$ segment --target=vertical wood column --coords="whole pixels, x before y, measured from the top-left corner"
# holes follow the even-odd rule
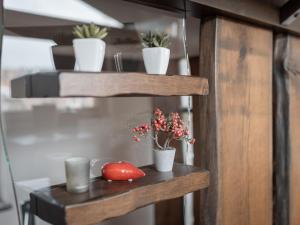
[[[275,103],[274,107],[275,125],[275,139],[274,143],[275,155],[275,196],[276,203],[274,212],[275,224],[280,225],[300,225],[300,197],[299,193],[300,189],[300,39],[295,37],[284,35],[277,35],[275,40],[274,81],[274,91]]]
[[[194,98],[195,104],[200,110],[199,118],[195,114],[195,132],[200,139],[196,148],[201,154],[195,153],[197,163],[211,171],[211,183],[209,188],[201,194],[200,209],[200,225],[272,225],[272,68],[273,36],[271,31],[238,22],[232,21],[221,17],[204,20],[201,28],[200,49],[200,74],[209,78],[210,92],[208,97]]]

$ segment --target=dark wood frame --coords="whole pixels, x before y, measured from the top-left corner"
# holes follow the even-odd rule
[[[273,107],[274,141],[273,139],[274,147],[274,191],[273,189],[274,197],[274,205],[273,216],[275,225],[289,225],[289,199],[290,179],[289,175],[290,155],[289,128],[289,112],[290,114],[289,105],[289,90],[288,79],[289,75],[285,66],[285,59],[288,53],[288,38],[284,35],[278,35],[275,37],[274,62],[274,72],[273,89],[274,103]]]
[[[281,10],[265,2],[256,1],[250,0],[226,0],[222,1],[214,0],[190,0],[191,3],[189,7],[193,16],[200,17],[215,16],[219,15],[228,17],[229,18],[237,19],[240,21],[248,22],[256,25],[271,29],[277,32],[284,32],[292,34],[298,36],[300,35],[300,26],[287,26],[282,24],[281,15],[286,10]]]
[[[237,21],[222,17],[213,17],[202,21],[200,44],[200,73],[206,76],[210,85],[210,92],[208,96],[194,97],[193,104],[195,136],[201,137],[194,149],[201,149],[201,152],[196,153],[196,164],[209,170],[211,182],[209,188],[202,191],[200,198],[200,208],[198,212],[201,225],[230,225],[234,224],[263,225],[272,225],[272,104],[272,44],[273,36],[271,31]],[[257,178],[261,182],[256,182]]]
[[[280,8],[280,22],[285,25],[289,25],[292,23],[299,17],[300,13],[300,1],[296,0],[290,0]]]
[[[299,193],[300,179],[299,175],[300,141],[299,137],[300,131],[300,103],[299,99],[300,93],[300,68],[299,64],[300,52],[300,39],[294,36],[281,34],[275,37],[274,74],[274,131],[274,202],[275,202],[273,215],[274,217],[275,225],[296,225],[300,224],[300,202]]]

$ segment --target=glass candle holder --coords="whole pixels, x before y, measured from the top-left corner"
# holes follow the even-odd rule
[[[86,158],[82,157],[75,157],[71,158],[65,160],[66,183],[67,191],[69,192],[76,193],[80,193],[88,191],[89,186],[90,168],[90,160]]]
[[[123,72],[123,66],[122,57],[122,53],[120,52],[116,52],[118,53],[114,54],[115,65],[117,73],[118,72]]]

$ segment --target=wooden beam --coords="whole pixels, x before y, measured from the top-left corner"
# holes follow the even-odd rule
[[[152,75],[141,73],[100,73],[78,72],[69,71],[71,72],[63,72],[41,73],[21,77],[11,81],[11,89],[12,97],[17,98],[30,98],[53,97],[102,97],[125,96],[172,96],[208,94],[208,83],[206,79],[193,76],[186,76],[174,75],[170,76],[162,75]]]
[[[292,23],[299,17],[300,13],[300,1],[298,0],[290,0],[280,8],[280,20],[281,24],[285,25],[289,25]]]
[[[228,15],[233,15],[246,18],[264,22],[267,23],[271,23],[278,22],[278,9],[277,9],[264,1],[242,0],[222,0],[224,1],[216,0],[190,0],[192,4],[191,9],[197,5],[201,6],[206,7],[206,11],[204,7],[204,13],[207,13],[209,8],[216,11],[216,12],[225,13]]]
[[[188,5],[188,9],[191,10],[191,14],[196,17],[219,16],[224,16],[228,17],[242,21],[251,23],[255,25],[270,29],[279,32],[286,32],[300,37],[300,26],[288,26],[281,24],[280,15],[280,9],[265,1],[241,0],[189,0],[190,4]]]
[[[274,77],[275,82],[274,91],[275,98],[274,103],[275,141],[274,139],[275,159],[275,200],[276,204],[274,210],[275,225],[300,225],[300,200],[299,196],[300,178],[300,166],[299,162],[300,158],[300,99],[300,67],[299,63],[300,55],[300,39],[295,37],[283,35],[277,35],[275,44]]]
[[[184,14],[185,8],[185,0],[158,0],[160,1],[154,0],[123,0],[126,1],[135,3],[152,7],[166,10],[174,12],[178,12]]]
[[[200,150],[195,153],[197,163],[210,171],[211,177],[210,187],[204,191],[200,198],[200,225],[272,225],[272,219],[272,91],[272,46],[273,35],[271,31],[255,27],[223,18],[214,18],[203,21],[200,42],[200,72],[208,78],[210,85],[210,92],[208,96],[194,97],[195,104],[199,105],[200,115],[195,120],[194,124],[196,136],[200,135],[200,140],[195,148]],[[194,116],[198,115],[194,109]]]
[[[287,121],[289,117],[289,103],[287,79],[284,77],[287,76],[286,71],[285,64],[288,51],[288,42],[285,35],[277,35],[275,38],[274,61],[274,106],[274,170],[274,205],[273,216],[275,225],[289,225],[289,168],[290,162],[289,135],[289,130]]]

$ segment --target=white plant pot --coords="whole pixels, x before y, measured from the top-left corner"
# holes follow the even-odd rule
[[[156,170],[160,171],[161,172],[167,172],[172,171],[173,166],[174,162],[176,149],[175,148],[171,148],[167,150],[159,150],[155,149],[154,152],[154,162]]]
[[[75,39],[73,40],[73,44],[76,61],[77,68],[76,69],[80,71],[95,72],[101,72],[104,59],[106,43],[100,39],[94,38],[85,38],[83,39]]]
[[[155,47],[151,48],[144,48],[142,54],[143,52],[143,58],[147,74],[166,74],[169,62],[170,55],[170,51],[168,48],[160,47]]]

